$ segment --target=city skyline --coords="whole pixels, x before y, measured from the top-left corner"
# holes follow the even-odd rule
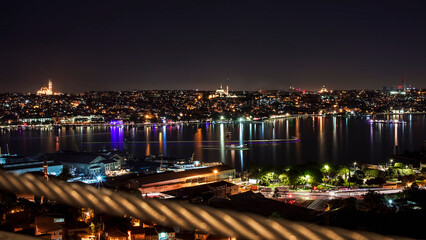
[[[426,239],[421,218],[426,212],[426,30],[426,1],[376,0],[372,1],[312,0],[292,1],[218,0],[210,1],[188,0],[125,0],[67,0],[19,1],[5,0],[0,5],[0,222],[0,238],[33,239],[125,240],[150,239],[166,240],[307,239],[369,239],[400,238]]]
[[[287,89],[291,86],[308,90],[318,90],[324,85],[331,89],[380,89],[384,86],[398,86],[406,72],[406,83],[424,89],[426,50],[424,44],[426,20],[423,11],[425,2],[405,3],[390,1],[378,1],[366,3],[333,1],[293,3],[242,1],[228,2],[224,1],[200,2],[184,1],[177,3],[171,1],[159,2],[155,1],[118,3],[105,1],[99,2],[50,2],[21,4],[10,1],[0,10],[2,18],[0,43],[5,46],[0,57],[0,62],[3,67],[0,71],[3,92],[33,92],[48,79],[54,80],[57,91],[72,93],[91,91],[166,89],[189,89],[214,90],[221,84],[230,86],[231,90]]]
[[[302,93],[309,92],[314,93],[316,92],[321,93],[328,92],[327,87],[325,84],[322,85],[316,89],[304,89],[293,86],[289,86],[285,89],[264,89],[248,90],[244,89],[234,90],[230,90],[228,85],[224,88],[222,84],[218,85],[220,86],[213,89],[151,89],[115,89],[114,91],[120,92],[123,91],[185,91],[189,91],[212,92],[216,92],[217,96],[212,94],[212,97],[216,97],[224,95],[228,96],[233,91],[237,92],[246,91],[246,92],[267,91],[301,92]],[[48,79],[48,86],[41,86],[44,84],[40,84],[41,88],[38,90],[28,92],[29,94],[46,95],[76,94],[80,93],[89,92],[103,92],[109,90],[98,90],[86,91],[74,93],[68,92],[62,93],[58,92],[54,92],[52,87],[53,83],[52,79]],[[406,86],[410,89],[422,89],[417,87],[409,84],[406,85],[404,81],[403,81],[390,86],[384,86],[383,89],[330,89],[330,91],[339,91],[366,90],[379,90],[389,91],[394,90],[396,91],[401,90],[405,91]],[[7,92],[0,92],[2,94]]]

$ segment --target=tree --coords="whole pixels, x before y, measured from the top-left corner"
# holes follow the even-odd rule
[[[337,176],[341,176],[344,179],[348,179],[349,175],[349,170],[347,166],[339,166],[337,170]]]
[[[274,172],[266,172],[268,173],[264,173],[260,178],[259,184],[263,186],[269,186],[274,179],[275,179],[275,175]]]
[[[366,181],[366,184],[369,185],[381,185],[387,182],[386,181],[385,179],[381,177],[376,177],[378,178],[373,178]]]
[[[255,166],[253,168],[252,166],[249,170],[249,178],[255,179],[258,180],[261,178],[261,169],[259,167]]]
[[[262,176],[259,181],[259,185],[264,186],[269,186],[271,183],[269,179],[263,176]]]
[[[417,204],[421,207],[421,211],[426,211],[426,190],[422,189],[419,188],[418,185],[413,183],[411,187],[410,188],[406,188],[403,192],[403,195],[406,200],[413,202]]]
[[[293,166],[295,167],[291,167],[287,173],[288,181],[289,179],[289,184],[293,186],[291,187],[294,189],[298,183],[298,179],[300,174],[301,174],[301,169],[297,166]]]
[[[278,178],[281,184],[282,183],[284,185],[289,185],[290,183],[289,178],[286,173],[283,173],[279,175]]]
[[[353,175],[355,176],[351,176],[349,179],[350,182],[354,182],[355,184],[360,185],[364,183],[362,178],[359,177],[359,175]]]
[[[365,177],[375,178],[379,176],[379,170],[375,169],[370,169],[366,168],[362,170],[364,173]]]
[[[410,175],[406,176],[401,176],[398,178],[401,182],[402,181],[403,184],[407,184],[409,182],[414,182],[416,180],[416,176],[414,175]]]
[[[385,208],[385,200],[383,195],[375,192],[374,191],[370,191],[363,196],[362,204],[369,210],[380,209]]]
[[[403,168],[404,166],[405,165],[399,162],[398,162],[394,164],[394,168]]]
[[[62,172],[58,175],[58,179],[62,180],[60,181],[65,181],[65,182],[72,178],[73,176],[71,175],[67,166],[63,166]]]
[[[388,179],[397,178],[399,175],[397,169],[396,169],[392,167],[388,169],[387,169],[385,173],[386,178]]]
[[[330,182],[330,184],[334,185],[335,186],[340,186],[344,185],[345,181],[342,176],[337,176],[337,177],[332,179]]]

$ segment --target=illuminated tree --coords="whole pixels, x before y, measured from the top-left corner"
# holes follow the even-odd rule
[[[282,183],[284,185],[289,185],[290,183],[289,177],[288,177],[286,173],[283,173],[279,175],[278,178],[281,184]]]

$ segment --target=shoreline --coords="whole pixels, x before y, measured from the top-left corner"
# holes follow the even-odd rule
[[[44,128],[51,128],[74,127],[138,127],[169,126],[180,125],[203,124],[205,123],[210,124],[224,124],[247,123],[259,123],[268,122],[281,119],[290,119],[310,117],[344,117],[359,116],[363,117],[374,116],[383,116],[390,115],[388,116],[401,115],[425,115],[426,112],[413,112],[409,113],[385,113],[363,114],[352,115],[330,114],[306,114],[284,115],[273,115],[268,118],[261,120],[233,120],[225,121],[227,120],[212,121],[207,119],[199,120],[181,121],[177,122],[161,123],[124,123],[119,125],[115,125],[108,123],[87,123],[65,124],[26,124],[4,125],[0,125],[0,129],[7,129]]]

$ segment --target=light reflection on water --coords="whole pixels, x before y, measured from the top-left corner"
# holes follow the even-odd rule
[[[208,162],[219,161],[233,166],[240,170],[254,164],[258,166],[282,166],[310,162],[324,162],[348,164],[353,162],[366,163],[372,163],[385,162],[388,156],[394,153],[395,149],[400,152],[407,150],[420,150],[423,146],[423,142],[426,138],[425,115],[407,115],[405,116],[383,116],[382,119],[392,119],[405,120],[407,124],[371,124],[364,118],[324,117],[285,119],[263,122],[224,124],[211,124],[141,127],[90,127],[62,128],[54,130],[39,129],[33,130],[0,130],[0,146],[5,150],[8,143],[11,153],[26,155],[36,154],[42,152],[53,152],[58,150],[95,151],[114,149],[130,152],[134,155],[153,155],[162,154],[166,156],[189,158],[194,152],[197,159]],[[294,137],[301,140],[298,142],[290,141],[250,143],[249,140],[289,139]],[[230,144],[239,145],[247,144],[248,150],[230,149]]]

